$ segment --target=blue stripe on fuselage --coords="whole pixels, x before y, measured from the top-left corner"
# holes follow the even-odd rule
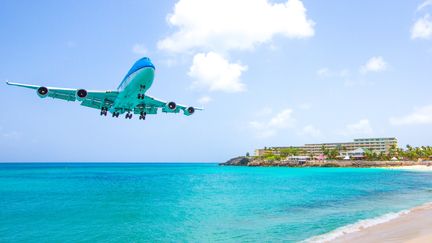
[[[129,78],[128,77],[137,71],[141,69],[149,67],[155,69],[155,67],[151,61],[148,57],[143,57],[136,62],[128,72],[120,84],[117,89],[120,89],[125,81]]]

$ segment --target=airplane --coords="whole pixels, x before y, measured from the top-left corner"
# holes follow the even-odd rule
[[[188,106],[179,105],[172,101],[168,102],[157,99],[146,94],[154,81],[155,67],[149,57],[144,57],[135,62],[135,63],[128,72],[116,90],[100,91],[94,91],[82,89],[58,88],[24,84],[9,82],[5,82],[9,85],[27,88],[36,90],[38,96],[42,98],[50,97],[54,99],[60,99],[68,101],[80,101],[82,106],[99,109],[101,116],[107,116],[109,111],[113,117],[119,118],[120,114],[125,114],[125,119],[132,119],[133,114],[139,114],[139,120],[145,120],[147,114],[156,114],[160,108],[162,112],[169,113],[178,113],[182,111],[184,115],[189,116],[195,113],[196,110],[204,110],[201,108],[197,108],[192,106]]]

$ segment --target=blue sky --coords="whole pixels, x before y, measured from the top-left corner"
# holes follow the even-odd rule
[[[99,116],[99,111],[59,100],[40,99],[34,91],[0,85],[0,161],[78,161],[217,162],[266,146],[278,146],[330,141],[348,141],[358,137],[397,136],[401,145],[432,145],[432,139],[432,67],[432,1],[283,1],[247,0],[228,1],[181,0],[173,1],[0,1],[0,80],[63,87],[107,90],[116,88],[134,61],[143,56],[149,56],[156,66],[156,79],[148,94],[165,100],[205,107],[204,111],[189,117],[177,114],[162,114],[150,117],[144,122],[137,119],[130,120]]]

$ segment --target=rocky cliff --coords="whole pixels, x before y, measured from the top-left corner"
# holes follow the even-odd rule
[[[248,166],[251,161],[252,160],[248,157],[242,156],[238,156],[240,157],[233,158],[224,163],[220,163],[219,165],[226,166]]]

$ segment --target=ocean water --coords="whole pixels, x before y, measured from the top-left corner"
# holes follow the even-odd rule
[[[406,209],[432,201],[432,173],[376,169],[324,168],[269,168],[221,167],[214,164],[135,164],[105,163],[85,164],[62,163],[46,164],[0,164],[0,242],[288,242],[297,242],[330,232],[347,225]]]

